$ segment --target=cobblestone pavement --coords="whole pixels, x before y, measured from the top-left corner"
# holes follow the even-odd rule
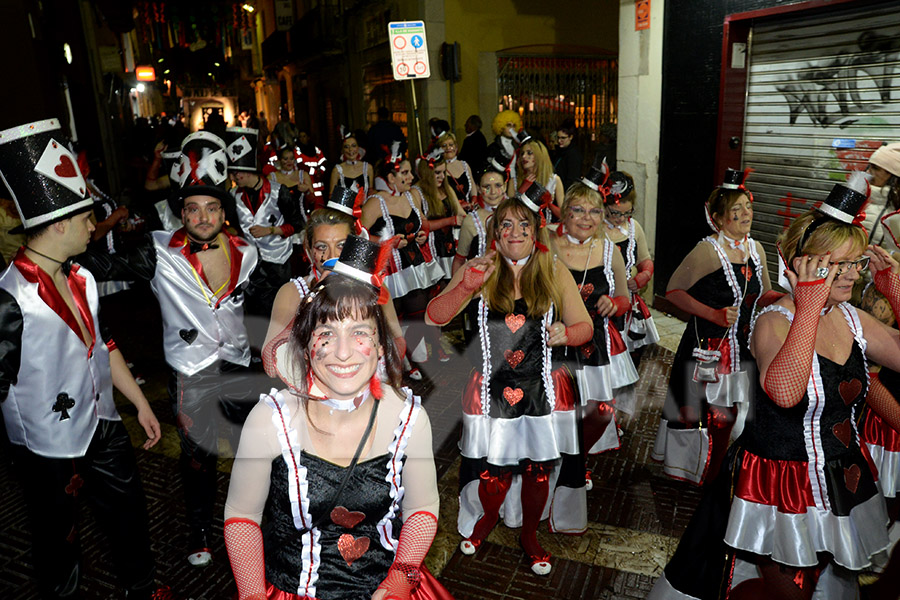
[[[700,496],[696,488],[664,478],[658,465],[649,459],[674,349],[684,324],[657,313],[664,346],[652,347],[642,357],[636,414],[619,422],[623,432],[621,449],[589,458],[595,488],[588,493],[589,530],[582,536],[553,535],[543,525],[539,534],[542,545],[554,555],[553,572],[546,579],[533,575],[518,545],[518,532],[499,525],[473,557],[462,556],[457,547],[460,539],[455,529],[459,423],[459,399],[471,366],[466,358],[456,353],[449,362],[424,364],[425,381],[409,382],[423,398],[433,424],[435,452],[442,503],[439,532],[426,563],[457,600],[491,599],[504,600],[544,598],[621,600],[644,598],[677,542]],[[161,357],[161,335],[158,310],[146,287],[107,298],[102,316],[137,374],[145,380],[144,390],[164,427],[164,441],[151,451],[135,450],[147,497],[160,581],[172,587],[178,600],[230,599],[235,592],[219,524],[213,538],[214,564],[201,570],[189,566],[183,556],[186,538],[177,465],[178,444],[165,390],[168,371]],[[0,591],[5,599],[34,599],[38,597],[30,575],[29,531],[18,481],[13,477],[7,453],[0,448]],[[109,556],[102,533],[89,510],[83,510],[79,529],[84,555],[82,590],[85,599],[115,599],[123,597],[109,568]],[[227,488],[229,460],[220,461],[218,511],[222,509]],[[131,407],[126,404],[119,407],[136,443],[142,440]]]

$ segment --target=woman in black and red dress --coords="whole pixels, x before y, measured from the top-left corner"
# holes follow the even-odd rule
[[[550,352],[554,346],[579,345],[590,340],[593,328],[572,276],[567,269],[553,269],[553,260],[547,247],[548,239],[539,214],[542,207],[533,201],[543,193],[542,187],[534,196],[523,195],[500,203],[487,228],[495,249],[458,270],[445,291],[430,303],[427,312],[428,323],[443,325],[468,306],[474,306],[479,342],[474,345],[475,370],[463,393],[463,427],[461,448],[459,531],[464,538],[460,546],[462,553],[473,555],[496,524],[502,508],[506,525],[521,528],[520,541],[536,574],[545,576],[551,571],[550,556],[538,543],[536,535],[540,520],[549,517],[552,532],[581,533],[586,529],[586,504],[583,455],[576,421],[577,390],[567,367],[554,366]]]
[[[866,252],[867,233],[853,222],[866,197],[866,185],[851,181],[847,188],[840,183],[818,210],[812,210],[795,219],[780,241],[790,293],[762,311],[753,326],[750,348],[760,370],[755,393],[755,414],[734,444],[719,477],[708,488],[673,557],[648,599],[748,600],[761,598],[850,600],[858,598],[858,576],[889,543],[885,503],[853,422],[865,400],[868,386],[867,356],[896,370],[900,365],[900,334],[849,304],[854,284],[871,259],[880,276],[875,282],[897,311],[900,307],[900,266],[882,251]],[[886,418],[900,418],[900,409],[892,398],[876,393],[873,408]],[[893,580],[885,599],[898,597],[900,569],[893,568],[882,576]]]

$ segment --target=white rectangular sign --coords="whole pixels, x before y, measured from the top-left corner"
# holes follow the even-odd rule
[[[396,80],[403,80],[430,77],[430,69],[424,22],[420,21],[409,21],[405,22],[390,22],[388,26],[389,40],[391,52],[393,75]]]

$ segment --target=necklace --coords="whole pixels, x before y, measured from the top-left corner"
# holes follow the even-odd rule
[[[595,239],[592,237],[587,256],[585,263],[581,282],[579,285],[579,292],[583,287],[586,280],[586,276],[588,271],[592,252],[595,246]]]
[[[56,259],[43,253],[36,250],[27,245],[25,245],[26,250],[30,251],[44,258],[54,262],[60,264],[60,265],[65,264],[66,261]]]

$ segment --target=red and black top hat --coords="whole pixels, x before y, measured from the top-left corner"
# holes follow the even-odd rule
[[[188,197],[196,195],[207,195],[215,197],[227,203],[232,201],[225,187],[225,183],[228,179],[227,170],[228,159],[224,141],[214,134],[204,131],[199,131],[187,136],[182,143],[181,156],[176,169],[180,185],[178,197],[182,201]]]
[[[54,118],[18,126],[0,132],[0,176],[10,191],[22,221],[22,229],[28,230],[62,220],[91,209],[93,204],[83,175],[77,164],[77,160],[68,147],[69,141],[62,132],[59,120]]]
[[[542,214],[542,210],[548,207],[552,202],[552,198],[547,190],[536,181],[532,181],[526,188],[518,193],[516,197],[527,207],[534,212],[538,214]]]
[[[580,180],[583,184],[592,189],[599,192],[601,187],[605,185],[610,174],[610,171],[605,158],[595,157],[594,161],[587,174]]]
[[[228,170],[257,172],[257,155],[258,129],[239,127],[226,128],[225,142],[228,159]]]

